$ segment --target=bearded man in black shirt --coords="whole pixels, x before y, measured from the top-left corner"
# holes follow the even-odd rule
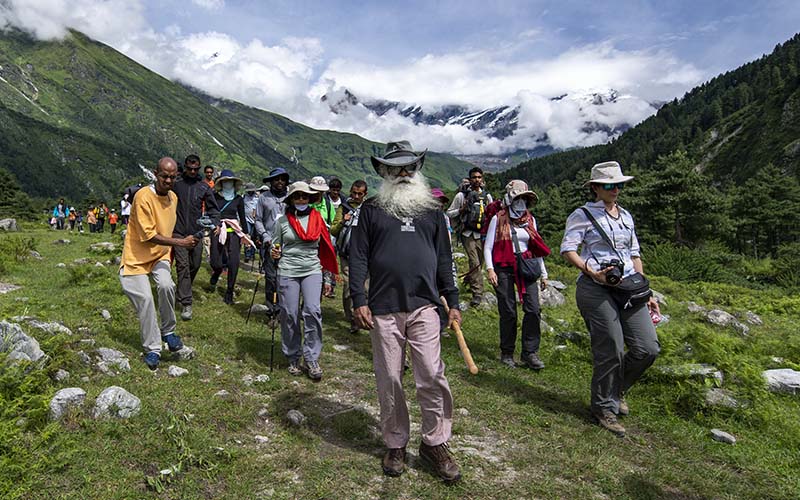
[[[451,435],[453,400],[440,355],[439,321],[437,307],[443,295],[450,308],[449,322],[461,322],[457,290],[452,275],[452,255],[447,228],[437,201],[433,199],[425,179],[419,172],[424,162],[425,152],[415,153],[407,141],[388,143],[384,157],[370,157],[375,170],[384,180],[377,196],[362,203],[358,223],[352,230],[350,253],[350,289],[354,307],[354,319],[361,328],[370,330],[377,387],[381,411],[381,431],[387,450],[381,466],[387,475],[398,476],[404,471],[410,423],[402,382],[406,343],[410,348],[417,395],[422,417],[419,455],[430,462],[440,477],[448,482],[457,481],[462,476],[447,447]],[[369,301],[364,286],[367,276],[370,280]]]

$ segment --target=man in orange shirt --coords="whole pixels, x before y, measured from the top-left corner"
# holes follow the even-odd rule
[[[180,351],[185,348],[180,338],[175,334],[176,318],[174,309],[175,295],[175,284],[172,279],[170,257],[172,247],[194,248],[199,242],[192,234],[179,239],[172,236],[176,220],[177,195],[171,190],[177,176],[178,169],[176,161],[166,156],[160,160],[154,172],[156,177],[155,184],[141,189],[135,195],[128,226],[128,233],[124,243],[120,272],[121,287],[135,308],[139,321],[145,363],[153,371],[159,366],[162,338],[172,352]],[[155,304],[148,275],[152,277],[157,287],[160,325],[156,321]]]
[[[108,221],[111,228],[111,233],[114,234],[118,221],[118,216],[115,211],[115,209],[111,209],[111,211],[109,215],[108,216]]]

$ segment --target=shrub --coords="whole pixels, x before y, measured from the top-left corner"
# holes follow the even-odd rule
[[[800,288],[800,270],[797,266],[797,252],[800,252],[800,243],[793,243],[780,246],[777,253],[777,258],[773,264],[773,270],[777,283],[784,287],[794,289]]]
[[[725,268],[719,263],[711,253],[678,246],[671,243],[662,243],[643,248],[643,255],[648,273],[669,277],[674,280],[694,282],[701,281],[726,281],[727,275]]]

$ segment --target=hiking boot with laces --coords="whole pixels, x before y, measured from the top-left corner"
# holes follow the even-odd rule
[[[419,448],[419,456],[429,462],[433,467],[438,476],[446,482],[451,483],[457,481],[461,478],[461,474],[459,468],[450,454],[447,443],[443,443],[435,446],[430,446],[422,442]]]
[[[172,333],[162,336],[162,340],[166,343],[170,352],[175,352],[179,351],[185,347],[181,340],[179,336],[178,337],[175,333]]]
[[[592,415],[598,424],[605,429],[613,433],[619,437],[624,437],[626,432],[624,427],[618,422],[617,417],[612,411],[604,409],[605,410],[593,410]]]
[[[521,360],[524,366],[534,370],[540,370],[544,368],[545,364],[541,360],[538,355],[538,353],[526,353],[521,356]]]
[[[308,377],[312,380],[316,381],[321,380],[323,375],[323,371],[321,367],[317,361],[307,361],[307,370]]]
[[[618,406],[618,415],[623,416],[627,416],[629,413],[629,407],[623,396],[620,396]]]
[[[384,474],[393,477],[398,477],[405,471],[406,447],[402,448],[391,448],[386,451],[382,460],[382,466]]]
[[[288,364],[287,370],[290,375],[297,376],[302,374],[302,371],[299,364],[299,361],[295,360],[296,361],[290,361],[289,366]]]
[[[144,354],[144,361],[149,369],[153,371],[157,370],[160,362],[160,357],[159,353],[155,352],[148,352]]]
[[[183,305],[181,315],[181,319],[187,321],[192,319],[192,306],[190,305]]]
[[[516,368],[516,364],[513,358],[513,354],[501,354],[500,361],[503,364],[511,368]]]

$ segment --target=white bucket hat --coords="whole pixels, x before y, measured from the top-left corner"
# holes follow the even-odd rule
[[[623,175],[619,163],[615,161],[610,161],[596,164],[592,167],[590,180],[584,183],[584,187],[585,187],[592,183],[599,184],[611,184],[627,182],[633,179],[633,176],[627,176]]]
[[[325,192],[329,191],[329,187],[325,180],[323,176],[314,176],[310,181],[308,185],[313,190],[319,192]]]
[[[503,198],[503,202],[505,206],[510,206],[514,199],[519,197],[523,197],[528,199],[530,203],[538,203],[538,197],[535,192],[529,189],[528,183],[516,179],[509,182],[505,187],[506,193]]]
[[[287,193],[287,198],[291,198],[292,195],[296,192],[302,192],[311,195],[317,194],[319,192],[312,189],[309,184],[303,181],[296,181],[290,185],[289,185]]]

